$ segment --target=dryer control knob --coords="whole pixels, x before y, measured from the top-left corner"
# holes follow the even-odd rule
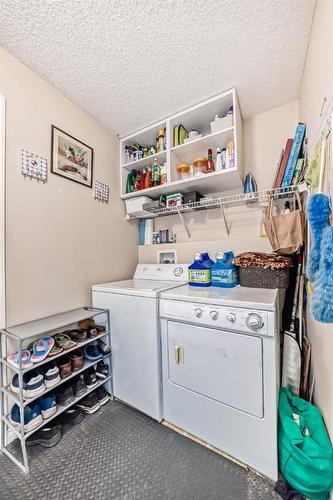
[[[212,320],[216,321],[218,319],[219,315],[220,314],[216,311],[214,310],[210,312],[210,316]]]
[[[260,330],[263,326],[264,324],[262,319],[261,316],[255,313],[250,313],[247,318],[246,320],[246,324],[251,330],[256,331]]]
[[[194,313],[197,318],[201,318],[203,312],[202,309],[198,308],[194,310]]]
[[[234,313],[229,313],[227,316],[227,320],[231,322],[231,323],[235,323],[236,321],[236,314]]]

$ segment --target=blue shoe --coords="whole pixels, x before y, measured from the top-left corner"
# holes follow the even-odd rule
[[[45,390],[44,378],[43,374],[36,370],[31,370],[23,375],[23,397],[29,399],[27,398],[32,398],[41,395]],[[11,389],[14,393],[19,394],[19,381],[18,374],[15,374],[11,382]]]
[[[46,419],[50,417],[55,414],[57,410],[55,394],[51,393],[49,393],[37,400],[37,402],[40,406],[43,419]]]
[[[40,406],[37,402],[34,402],[29,405],[25,406],[24,411],[24,431],[25,433],[29,432],[33,430],[41,424],[43,423],[43,419]],[[19,406],[15,404],[12,408],[11,413],[9,417],[10,422],[15,425],[20,425],[20,411]]]
[[[95,342],[92,343],[84,348],[84,354],[86,358],[87,359],[93,361],[98,360],[103,358],[103,354],[99,348],[98,344]]]
[[[59,372],[59,369],[55,362],[52,361],[46,365],[41,367],[40,370],[44,377],[44,381],[46,388],[50,388],[57,384],[61,380]]]

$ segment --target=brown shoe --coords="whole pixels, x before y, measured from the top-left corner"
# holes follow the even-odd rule
[[[71,355],[71,362],[72,370],[73,372],[79,370],[83,367],[84,362],[84,358],[82,352],[80,350],[73,352]]]
[[[95,323],[94,319],[92,318],[89,318],[82,320],[78,322],[78,325],[80,329],[82,329],[86,330],[90,328],[94,327]]]
[[[69,356],[64,356],[63,359],[62,357],[58,363],[58,366],[61,379],[63,379],[69,376],[72,372],[72,365],[71,360]]]

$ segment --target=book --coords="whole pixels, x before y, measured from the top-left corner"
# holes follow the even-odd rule
[[[283,157],[284,153],[284,149],[282,149],[280,154],[279,159],[277,163],[277,166],[275,179],[273,184],[273,188],[277,186],[276,185],[278,177],[279,171]]]
[[[299,158],[297,161],[296,167],[294,173],[292,180],[292,185],[294,185],[298,184],[303,168],[304,158]]]
[[[275,186],[275,188],[279,188],[281,187],[285,172],[290,153],[292,148],[293,140],[289,138],[286,143],[285,149],[284,150],[284,154],[282,158],[278,172],[276,181]]]
[[[281,187],[287,187],[291,185],[292,180],[303,142],[305,134],[306,127],[304,123],[299,123],[296,129],[295,135],[290,153],[284,175]]]

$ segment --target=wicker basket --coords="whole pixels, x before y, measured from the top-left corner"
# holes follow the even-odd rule
[[[277,288],[281,288],[286,289],[289,283],[289,268],[281,269],[267,269],[260,267],[254,267],[251,266],[247,267],[238,267],[240,281],[240,285],[245,287],[266,288],[273,289]]]

